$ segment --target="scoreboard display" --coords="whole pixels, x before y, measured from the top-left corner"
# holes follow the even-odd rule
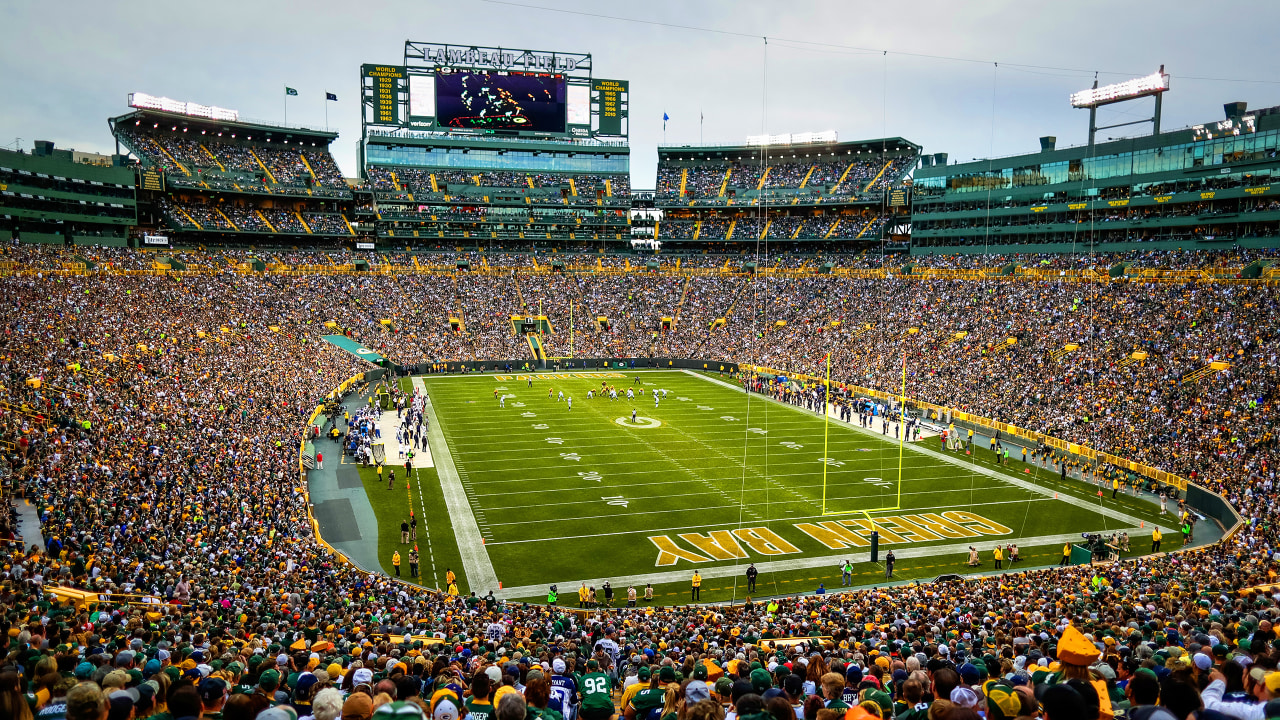
[[[371,100],[372,110],[371,124],[393,126],[401,125],[401,106],[406,87],[407,72],[405,66],[396,66],[364,64],[361,71],[362,83],[362,94],[367,102]]]
[[[628,137],[628,81],[592,78],[592,55],[583,54],[406,41],[403,65],[362,64],[363,125],[398,129],[544,137]]]
[[[629,81],[593,79],[591,86],[591,95],[592,103],[598,117],[598,125],[595,130],[599,135],[625,136],[624,123],[627,117]]]
[[[165,188],[165,180],[164,175],[161,171],[152,169],[139,170],[137,188],[143,190],[148,191],[163,192]]]

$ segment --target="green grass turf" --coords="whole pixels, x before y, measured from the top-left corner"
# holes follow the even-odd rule
[[[451,568],[457,576],[460,593],[469,592],[451,521],[444,509],[444,501],[437,471],[433,468],[417,467],[406,489],[402,462],[397,469],[397,478],[393,489],[387,490],[386,474],[379,482],[375,467],[360,468],[360,475],[373,509],[378,519],[378,556],[384,572],[394,577],[393,552],[401,552],[401,579],[428,587],[444,589],[446,571]],[[410,506],[419,517],[417,541],[404,544],[400,543],[400,524],[407,519]],[[420,552],[419,578],[409,578],[408,552],[416,544]],[[412,393],[411,381],[407,378],[402,381],[402,389]]]
[[[480,527],[494,568],[506,587],[559,583],[564,600],[573,595],[578,579],[610,577],[619,596],[624,596],[627,576],[676,570],[690,575],[695,566],[687,561],[656,568],[658,549],[649,537],[666,535],[684,549],[698,550],[677,535],[750,527],[768,527],[801,552],[767,557],[741,545],[747,557],[699,564],[698,568],[831,556],[829,566],[762,573],[757,594],[793,593],[840,586],[839,562],[844,556],[856,561],[855,585],[883,579],[883,567],[868,564],[866,548],[831,550],[797,529],[795,523],[848,520],[866,511],[879,518],[914,513],[970,512],[1011,529],[1008,534],[883,546],[882,551],[971,541],[981,549],[983,564],[991,568],[991,546],[1025,537],[1110,530],[1126,523],[909,450],[903,452],[896,441],[833,422],[826,428],[823,418],[684,373],[641,372],[646,395],[633,401],[585,398],[588,389],[599,390],[602,374],[536,375],[531,388],[523,376],[426,377],[424,381]],[[439,577],[447,564],[466,582],[434,470],[422,470],[414,506],[425,510]],[[366,487],[380,520],[380,554],[388,571],[408,498],[400,479],[398,491],[386,491],[366,469]],[[965,553],[943,552],[898,560],[896,579],[932,578],[944,572],[968,572]],[[1096,489],[1072,479],[1060,486],[1053,472],[1022,473],[1023,463],[1014,459],[1010,473],[1052,491],[1096,501]],[[704,582],[702,601],[744,597],[744,579],[708,578]],[[1021,547],[1024,567],[1057,563],[1061,542]],[[1151,523],[1158,518],[1149,502],[1107,496],[1106,505]],[[688,600],[688,581],[655,584],[656,601],[664,605]],[[632,408],[642,417],[660,421],[658,428],[640,429],[629,423]],[[607,378],[624,396],[637,372]],[[980,449],[965,461],[992,468],[993,453]],[[573,409],[547,396],[548,387],[574,397]],[[649,391],[664,387],[670,394],[655,410]],[[1150,546],[1146,536],[1132,535],[1135,552]],[[502,388],[507,407],[500,409],[493,390]],[[822,517],[825,469],[826,510],[845,514]],[[422,574],[432,572],[424,551]],[[921,441],[936,450],[937,439]]]

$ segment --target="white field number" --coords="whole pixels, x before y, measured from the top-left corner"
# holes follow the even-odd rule
[[[791,441],[783,441],[779,444],[785,447],[795,450],[801,449],[805,446]]]
[[[549,437],[545,439],[548,444],[559,445],[564,444],[564,439],[557,437]]]
[[[581,456],[576,453],[560,453],[560,457],[565,460],[570,461],[578,462],[581,460]]]
[[[589,481],[602,482],[602,476],[596,471],[588,471],[584,472],[578,472],[578,475],[584,480]]]

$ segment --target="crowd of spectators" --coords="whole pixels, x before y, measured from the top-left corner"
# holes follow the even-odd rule
[[[347,183],[328,149],[300,144],[253,142],[228,136],[198,135],[161,129],[121,126],[115,132],[146,164],[162,168],[180,182],[182,176],[197,175],[202,182],[219,189],[233,189],[239,184],[267,181],[267,173],[277,185],[300,187],[313,186],[333,191],[347,191]]]
[[[685,276],[661,273],[525,275],[307,276],[220,274],[169,277],[16,275],[5,278],[1,370],[6,411],[0,417],[4,464],[40,513],[46,547],[23,544],[12,516],[0,516],[3,549],[0,702],[7,718],[131,718],[352,718],[432,715],[553,719],[547,679],[598,669],[658,691],[619,699],[634,718],[658,705],[677,720],[719,720],[725,707],[746,720],[824,720],[844,716],[925,720],[1032,717],[1076,719],[1265,718],[1280,686],[1276,593],[1251,587],[1274,584],[1277,343],[1280,297],[1272,285],[888,278]],[[580,614],[477,597],[453,597],[361,573],[331,557],[313,533],[297,483],[297,446],[310,410],[340,382],[370,366],[317,339],[325,319],[398,360],[479,357],[505,359],[522,348],[508,321],[517,308],[540,306],[558,330],[546,339],[552,353],[564,351],[570,301],[582,304],[574,317],[610,317],[610,330],[577,329],[574,352],[642,355],[650,352],[756,362],[814,375],[829,351],[835,378],[867,387],[897,387],[905,358],[910,395],[1107,450],[1193,478],[1228,498],[1245,519],[1237,534],[1204,549],[1119,562],[717,607],[597,609]],[[155,602],[74,608],[53,600],[51,585],[150,597]],[[62,249],[7,248],[4,260],[55,269]],[[260,257],[258,252],[185,255],[203,264]],[[1180,379],[1216,359],[1231,368],[1189,384]],[[387,634],[430,635],[433,643],[392,644]],[[133,266],[121,251],[93,250],[95,257]],[[310,253],[288,252],[278,258],[304,265]],[[1250,253],[1230,252],[1209,262],[1244,261]],[[805,638],[782,649],[766,645],[781,637]],[[466,332],[451,330],[447,317],[465,317]],[[1123,362],[1134,348],[1149,353],[1144,362]],[[661,316],[677,317],[674,330],[659,332]],[[791,268],[797,256],[760,260]],[[572,691],[560,710],[580,711]],[[1080,348],[1053,359],[1068,342]]]
[[[770,191],[771,198],[778,191],[799,191],[801,186],[815,194],[851,195],[881,190],[897,183],[914,162],[915,157],[907,155],[886,160],[875,157],[854,157],[820,161],[772,161],[767,164],[723,161],[702,164],[658,165],[655,194],[664,199],[711,200],[720,197],[722,189],[738,198],[753,196],[758,191]],[[682,177],[684,180],[684,196],[680,195]]]
[[[720,716],[722,702],[737,714],[771,720],[821,720],[845,704],[867,716],[941,720],[1023,716],[1112,717],[1161,703],[1148,719],[1219,712],[1243,720],[1264,716],[1277,676],[1275,597],[1246,589],[1275,580],[1274,464],[1277,290],[1264,284],[1152,284],[805,277],[751,282],[745,275],[585,274],[522,276],[504,277],[203,275],[183,278],[19,275],[5,280],[4,401],[34,413],[0,415],[6,463],[40,511],[47,547],[19,545],[12,517],[0,519],[8,555],[0,584],[5,603],[4,659],[24,672],[0,671],[0,704],[19,720],[48,710],[68,717],[195,716],[252,717],[281,702],[300,716],[370,718],[374,705],[412,716],[466,700],[472,715],[494,705],[501,720],[547,715],[547,675],[568,678],[589,659],[620,678],[647,676],[678,720]],[[1090,566],[718,607],[601,609],[579,615],[481,598],[450,597],[367,575],[334,561],[317,542],[296,486],[297,441],[308,413],[333,387],[368,365],[316,339],[320,319],[334,319],[361,341],[399,357],[504,357],[520,349],[507,318],[518,307],[540,305],[557,328],[566,327],[570,299],[589,317],[609,316],[611,332],[578,329],[574,349],[581,354],[684,354],[751,361],[812,374],[828,350],[836,353],[833,375],[865,386],[894,387],[905,355],[912,395],[1118,452],[1192,477],[1227,496],[1246,519],[1240,533],[1203,550]],[[78,610],[50,601],[51,584],[153,597],[151,605],[105,605]],[[1179,383],[1185,373],[1215,359],[1231,360],[1231,369],[1195,384]],[[25,263],[52,263],[57,251],[21,249],[5,256]],[[392,646],[388,633],[427,634],[445,643]],[[658,315],[678,316],[676,328],[654,340]],[[779,637],[814,638],[783,649],[762,644]],[[1148,351],[1147,363],[1120,364],[1132,347]],[[1068,341],[1081,346],[1058,361],[1045,356]],[[547,339],[552,353],[568,343],[560,329]],[[452,314],[466,316],[466,334],[447,327]],[[645,711],[649,695],[621,700]],[[992,351],[1007,336],[1019,340],[1009,351]],[[963,342],[942,343],[960,329],[970,332]],[[396,318],[396,332],[381,328],[378,318]],[[794,267],[800,255],[766,261]],[[233,333],[197,334],[225,324]]]

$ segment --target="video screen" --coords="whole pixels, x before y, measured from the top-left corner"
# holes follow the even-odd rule
[[[471,71],[451,72],[440,71],[436,76],[436,116],[438,125],[445,127],[480,129],[504,129],[564,133],[566,121],[566,84],[563,76],[512,73],[502,74]]]

